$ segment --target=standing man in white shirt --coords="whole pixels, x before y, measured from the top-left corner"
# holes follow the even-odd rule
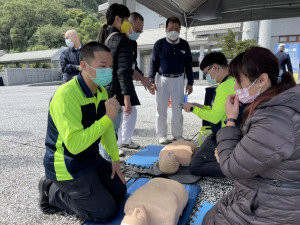
[[[170,142],[167,138],[167,113],[169,97],[171,96],[172,106],[171,133],[173,140],[183,140],[183,125],[182,104],[184,101],[184,77],[186,76],[188,81],[185,90],[188,95],[192,93],[194,80],[193,76],[191,51],[188,42],[180,38],[179,39],[180,29],[180,20],[175,17],[169,17],[166,22],[166,31],[167,37],[157,41],[154,45],[150,62],[150,69],[149,76],[151,80],[155,85],[157,90],[156,97],[156,131],[160,144],[167,144]]]

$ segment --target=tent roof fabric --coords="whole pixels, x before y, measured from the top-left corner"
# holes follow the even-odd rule
[[[66,47],[63,47],[60,49],[43,50],[39,51],[24,52],[16,53],[6,54],[0,57],[0,63],[8,63],[17,62],[36,61],[49,60],[54,56],[56,56],[56,53],[62,50]]]
[[[140,3],[159,14],[167,18],[173,16],[175,16],[179,18],[183,26],[187,26],[187,27],[203,25],[227,23],[249,21],[270,19],[287,18],[300,16],[300,0],[223,0],[184,0],[186,1],[178,0],[136,0]],[[208,10],[210,13],[216,11],[217,15],[220,8],[220,18],[216,15],[215,19],[205,20],[205,18],[200,21],[202,14],[206,14]]]

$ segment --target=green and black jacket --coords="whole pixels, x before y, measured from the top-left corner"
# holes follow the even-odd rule
[[[226,126],[225,125],[224,121],[226,118],[225,103],[229,95],[235,94],[234,86],[235,84],[235,80],[233,77],[229,76],[226,78],[224,78],[224,82],[223,80],[216,89],[216,92],[213,104],[213,106],[204,105],[203,108],[195,107],[194,106],[193,112],[196,116],[197,115],[200,119],[205,120],[211,123],[216,124],[222,121],[222,127]]]
[[[113,124],[110,118],[106,116],[105,103],[107,99],[107,92],[103,87],[99,87],[96,96],[94,96],[82,78],[80,73],[76,78],[58,88],[50,102],[48,118],[48,122],[47,133],[45,142],[46,146],[46,153],[44,158],[44,162],[46,177],[52,180],[62,181],[77,178],[99,166],[104,159],[99,155],[99,142],[101,142],[113,161],[119,160],[118,149]]]

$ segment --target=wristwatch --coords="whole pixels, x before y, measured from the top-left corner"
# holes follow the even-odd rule
[[[191,106],[190,111],[191,112],[193,112],[193,110],[195,106]]]
[[[235,122],[233,123],[237,124],[237,120],[233,118],[228,118],[224,120],[224,122],[226,125],[228,121]]]

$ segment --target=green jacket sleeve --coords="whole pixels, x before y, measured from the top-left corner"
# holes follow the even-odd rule
[[[82,118],[81,107],[78,101],[75,96],[70,95],[58,94],[52,100],[50,104],[50,113],[54,123],[65,145],[70,152],[75,155],[80,153],[86,149],[97,140],[100,136],[104,136],[106,140],[104,143],[108,148],[107,150],[111,156],[113,161],[119,160],[118,153],[118,149],[114,132],[113,124],[109,117],[105,116],[98,120],[94,122],[91,126],[84,129],[81,123]]]
[[[214,124],[216,124],[222,121],[222,126],[224,126],[223,121],[226,117],[225,107],[225,103],[227,99],[228,95],[236,93],[234,91],[234,82],[233,78],[229,78],[228,80],[221,84],[216,89],[216,93],[213,105],[212,107],[208,106],[203,106],[203,108],[202,109],[198,107],[194,107],[193,113],[195,114],[201,119],[205,120]]]

